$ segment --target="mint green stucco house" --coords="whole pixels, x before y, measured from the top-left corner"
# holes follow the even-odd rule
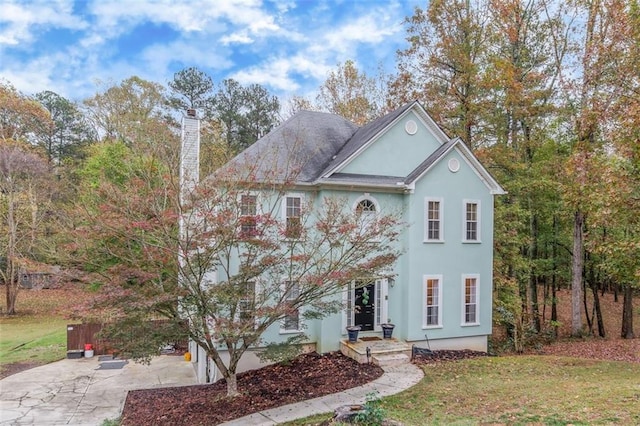
[[[381,323],[395,323],[394,338],[416,345],[428,345],[433,349],[468,349],[486,351],[488,337],[492,331],[493,196],[505,193],[501,187],[480,163],[461,139],[448,137],[436,124],[418,102],[412,102],[362,127],[358,127],[339,116],[328,113],[301,111],[231,161],[240,163],[248,158],[261,158],[266,167],[278,166],[285,168],[288,161],[300,168],[293,191],[282,196],[282,218],[283,222],[304,200],[338,196],[348,199],[346,208],[360,208],[375,213],[400,212],[407,227],[400,241],[402,254],[395,266],[392,279],[380,279],[364,287],[345,290],[342,296],[345,308],[342,313],[306,323],[304,331],[318,352],[337,351],[349,325],[361,325],[360,336],[382,336]],[[297,332],[297,321],[286,322],[269,330],[264,341],[276,341]]]

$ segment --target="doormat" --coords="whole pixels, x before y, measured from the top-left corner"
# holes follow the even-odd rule
[[[383,340],[379,337],[375,336],[370,336],[372,337],[361,337],[360,340],[365,341],[376,341]]]
[[[108,361],[100,363],[99,367],[95,370],[106,370],[117,369],[121,369],[125,366],[124,365],[128,364],[128,361],[124,360],[120,360],[116,361]]]

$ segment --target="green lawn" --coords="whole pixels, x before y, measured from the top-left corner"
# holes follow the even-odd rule
[[[539,424],[547,425],[640,424],[640,364],[620,362],[608,362],[562,357],[540,356],[508,356],[504,357],[490,357],[424,366],[425,377],[418,385],[397,395],[383,398],[382,403],[388,417],[399,421],[406,425],[451,425],[506,424],[512,425]],[[293,425],[307,425],[318,424],[329,417],[331,413],[288,424]]]
[[[66,354],[66,328],[67,320],[58,317],[38,316],[19,316],[12,317],[0,317],[0,367],[12,362],[36,362],[42,364],[65,358]]]

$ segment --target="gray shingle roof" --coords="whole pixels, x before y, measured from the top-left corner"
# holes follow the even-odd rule
[[[289,181],[301,184],[327,184],[361,186],[371,186],[404,189],[409,187],[452,149],[456,148],[479,173],[480,177],[494,194],[505,193],[502,189],[459,138],[451,140],[436,127],[434,131],[442,144],[406,177],[376,175],[374,170],[370,175],[335,172],[337,168],[346,161],[407,111],[417,104],[420,111],[425,112],[417,101],[413,101],[374,121],[360,128],[338,115],[319,112],[301,111],[292,117],[230,161],[221,171],[227,170],[242,173],[250,172],[255,180],[264,182]]]
[[[264,137],[260,139],[229,162],[225,168],[242,168],[250,164],[257,180],[288,180],[293,178],[298,182],[311,183],[319,177],[321,172],[358,129],[356,125],[337,115],[327,113],[307,111],[300,111]]]

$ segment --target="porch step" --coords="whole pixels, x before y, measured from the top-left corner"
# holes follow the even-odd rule
[[[346,340],[342,340],[340,344],[340,350],[344,355],[353,359],[360,363],[367,363],[371,361],[380,365],[388,365],[405,363],[410,361],[411,347],[406,342],[393,339],[370,339],[366,340],[359,340],[356,342],[350,342]],[[376,358],[381,361],[376,362]]]
[[[411,358],[404,353],[393,353],[395,354],[377,355],[372,357],[373,363],[381,367],[387,366],[391,366],[409,363]]]

